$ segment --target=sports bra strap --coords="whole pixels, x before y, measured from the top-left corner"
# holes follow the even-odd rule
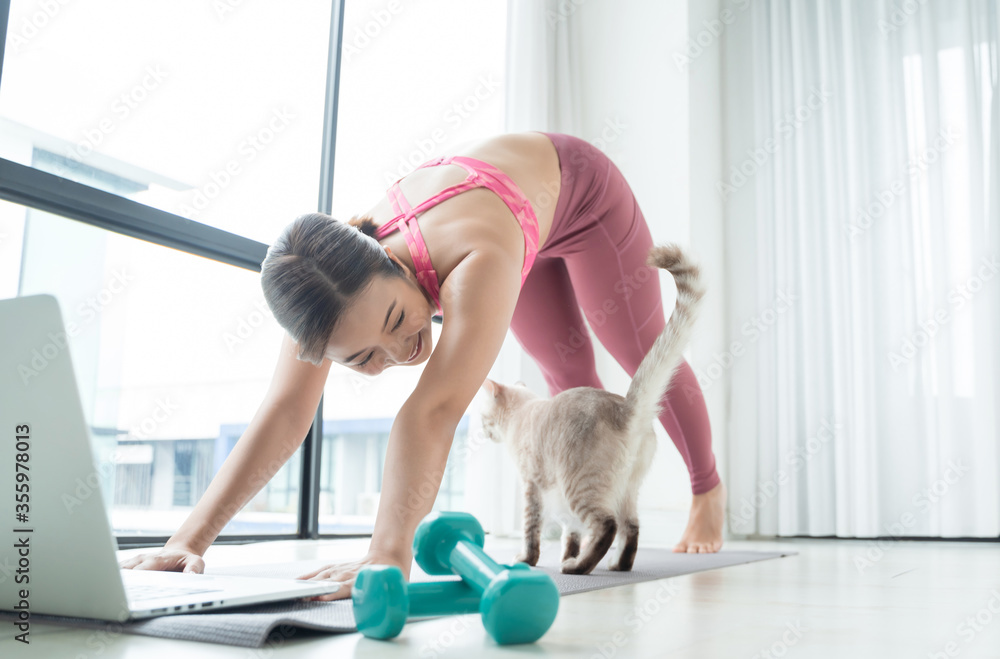
[[[477,159],[460,156],[450,156],[427,161],[416,169],[451,164],[462,167],[469,173],[462,182],[445,189],[412,208],[399,186],[402,177],[389,187],[387,196],[396,215],[376,230],[376,238],[381,238],[398,229],[403,233],[413,262],[417,279],[441,310],[438,278],[415,217],[429,208],[468,190],[479,187],[485,187],[501,198],[515,216],[523,231],[526,249],[522,272],[522,286],[537,252],[538,232],[537,220],[529,202],[510,177],[496,167]]]
[[[410,215],[411,207],[408,201],[403,194],[398,181],[389,188],[388,194],[390,202],[395,212],[405,216]]]
[[[394,220],[385,224],[376,232],[376,236],[380,237],[398,228],[404,237],[411,255],[418,281],[428,292],[440,309],[438,276],[433,267],[426,245],[422,237],[415,215],[419,211],[412,208],[402,193],[398,181],[389,188],[388,196],[391,204],[397,215]]]

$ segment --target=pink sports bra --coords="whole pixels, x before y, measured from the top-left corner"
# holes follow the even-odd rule
[[[432,265],[428,251],[417,224],[416,215],[462,192],[479,187],[486,187],[500,197],[512,212],[522,228],[525,245],[525,255],[521,275],[521,285],[525,281],[538,251],[539,228],[536,216],[530,202],[509,176],[494,166],[474,158],[459,156],[438,158],[421,164],[418,168],[450,164],[459,165],[469,172],[465,180],[440,192],[412,209],[399,187],[399,178],[389,189],[387,194],[396,216],[376,229],[376,238],[380,239],[398,229],[403,233],[414,264],[418,281],[428,293],[441,313],[438,276]]]

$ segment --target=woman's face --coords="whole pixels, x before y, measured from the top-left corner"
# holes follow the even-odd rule
[[[431,326],[432,306],[413,276],[407,271],[407,278],[376,276],[368,286],[357,294],[353,302],[347,307],[327,347],[326,358],[368,375],[377,375],[389,366],[402,365],[412,366],[426,361],[432,349]]]

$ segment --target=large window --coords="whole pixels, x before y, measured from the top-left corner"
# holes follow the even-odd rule
[[[423,4],[387,3],[383,0],[351,0],[345,7],[335,172],[332,210],[335,217],[345,219],[374,207],[392,183],[426,160],[446,154],[463,143],[503,132],[506,0],[444,0]],[[389,369],[376,378],[366,378],[347,369],[333,368],[325,391],[323,465],[319,506],[321,532],[337,531],[342,524],[369,531],[374,523],[385,447],[391,422],[420,377],[422,366]],[[462,508],[463,502],[468,414],[458,429],[435,508]],[[432,327],[436,345],[441,327]]]
[[[69,335],[70,351],[97,459],[115,468],[97,470],[106,476],[103,488],[106,503],[111,504],[113,528],[122,535],[170,535],[185,518],[236,441],[227,429],[252,417],[267,388],[283,333],[269,314],[254,273],[10,203],[0,202],[4,296],[49,293],[58,298],[65,322],[77,328]],[[296,532],[300,462],[295,455],[235,519],[225,533]]]
[[[116,187],[115,193],[196,221],[267,243],[294,209],[315,210],[318,195],[323,116],[332,2],[296,3],[293,11],[274,3],[173,0],[169,2],[130,2],[126,0],[92,0],[82,3],[12,0],[0,92],[0,157],[80,181],[99,171],[105,179],[128,179],[129,185]]]
[[[185,1],[149,4],[112,0],[72,3],[11,0],[0,84],[0,257],[0,298],[50,292],[82,330],[71,339],[71,352],[96,458],[109,465],[101,490],[117,534],[131,542],[161,542],[180,526],[242,434],[265,394],[283,336],[264,304],[256,271],[268,245],[296,215],[318,209],[342,219],[371,207],[390,184],[422,161],[467,141],[502,132],[505,1],[470,3],[454,0],[418,5],[370,0],[303,3],[279,12],[273,4]],[[371,381],[335,365],[327,382],[322,417],[284,467],[223,531],[222,537],[370,533],[377,503],[391,421],[420,376],[420,368],[394,369]],[[469,417],[460,426],[435,508],[460,508],[464,505],[465,464],[456,455],[466,443]]]

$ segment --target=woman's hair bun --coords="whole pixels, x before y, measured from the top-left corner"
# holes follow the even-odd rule
[[[362,216],[353,216],[348,223],[363,233],[374,238],[378,227],[370,215],[364,215]]]

